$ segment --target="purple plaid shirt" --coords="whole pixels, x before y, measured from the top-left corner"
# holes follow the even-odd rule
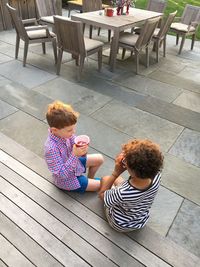
[[[56,186],[62,189],[68,190],[72,190],[80,188],[80,184],[76,176],[81,176],[85,169],[77,156],[72,155],[72,150],[74,142],[75,135],[68,139],[61,138],[54,135],[49,131],[48,137],[45,143],[45,159],[47,163],[48,167],[54,178],[54,182]]]

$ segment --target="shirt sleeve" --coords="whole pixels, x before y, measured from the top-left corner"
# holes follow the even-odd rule
[[[54,149],[49,148],[51,149],[46,150],[45,154],[45,158],[48,166],[48,168],[52,173],[61,177],[62,178],[69,178],[74,177],[77,164],[78,164],[78,157],[71,155],[70,156],[65,163],[63,160],[61,156],[58,148],[52,148]]]
[[[106,206],[107,207],[111,207],[123,202],[122,195],[121,197],[120,189],[118,188],[115,188],[107,190],[104,192],[104,203]]]

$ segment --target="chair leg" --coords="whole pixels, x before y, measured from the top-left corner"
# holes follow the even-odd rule
[[[139,72],[139,53],[137,52],[135,52],[136,68],[136,74],[140,73]]]
[[[16,41],[15,54],[15,59],[19,58],[18,57],[19,50],[20,38],[18,34],[16,36]]]
[[[123,47],[122,54],[122,59],[124,59],[126,51],[125,47],[124,49]]]
[[[68,17],[70,17],[71,10],[68,6]]]
[[[183,48],[186,36],[185,34],[184,36],[183,34],[181,43],[180,48],[178,54],[181,54],[182,48]]]
[[[46,46],[44,41],[42,44],[43,55],[44,54],[46,54]]]
[[[159,40],[156,40],[155,43],[156,59],[157,64],[159,61]]]
[[[101,47],[98,52],[98,70],[101,71],[102,65],[102,47]]]
[[[109,28],[108,33],[108,42],[112,41],[111,40],[111,30]]]
[[[101,28],[99,26],[98,31],[98,37],[100,34]]]
[[[59,48],[58,51],[57,67],[56,75],[57,74],[58,76],[60,73],[61,64],[62,60],[63,50]]]
[[[80,64],[78,70],[78,74],[77,72],[78,76],[77,74],[78,78],[77,76],[79,82],[81,78],[81,74],[83,69],[85,57],[84,56],[80,56]]]
[[[193,50],[195,39],[195,34],[192,35],[191,49],[192,50]]]
[[[89,38],[92,39],[92,33],[93,27],[94,26],[90,25],[89,30]]]
[[[163,40],[163,57],[166,57],[166,35]]]
[[[57,45],[56,40],[55,38],[52,42],[53,49],[55,61],[55,65],[57,62]]]
[[[149,46],[147,46],[146,49],[146,68],[150,67],[149,66]]]
[[[26,66],[26,62],[28,50],[28,46],[29,44],[30,43],[26,42],[24,44],[24,53],[23,64],[24,68]]]
[[[179,41],[179,34],[176,34],[176,45],[178,45]]]

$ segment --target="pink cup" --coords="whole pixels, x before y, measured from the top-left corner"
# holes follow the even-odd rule
[[[76,137],[74,141],[77,147],[79,147],[87,145],[90,143],[90,138],[86,135],[80,135]]]

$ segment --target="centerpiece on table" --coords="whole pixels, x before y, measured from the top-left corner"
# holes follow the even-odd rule
[[[112,6],[116,6],[117,8],[117,15],[123,15],[127,14],[127,15],[129,14],[129,10],[130,6],[133,7],[135,7],[136,0],[114,0],[112,1],[111,2]],[[124,14],[124,8],[126,5],[126,11]]]

